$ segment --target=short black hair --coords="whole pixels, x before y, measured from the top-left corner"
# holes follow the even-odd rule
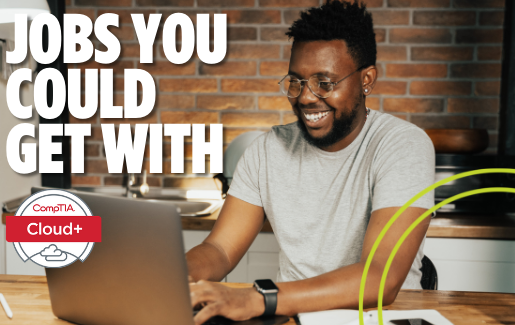
[[[377,56],[376,44],[372,18],[371,14],[366,9],[366,5],[355,0],[353,2],[334,0],[328,0],[325,4],[319,7],[314,7],[301,13],[301,18],[295,21],[286,33],[289,39],[293,39],[293,43],[298,42],[319,41],[344,40],[348,48],[349,52],[355,63],[357,68],[375,65]]]

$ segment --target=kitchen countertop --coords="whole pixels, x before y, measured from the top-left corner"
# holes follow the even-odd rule
[[[455,325],[493,324],[513,324],[515,320],[515,294],[487,293],[421,290],[401,290],[393,304],[386,308],[392,310],[435,309]],[[49,325],[56,324],[70,324],[69,322],[56,318],[52,313],[47,283],[45,276],[4,275],[0,275],[0,290],[4,295],[13,312],[13,319],[9,320],[0,309],[0,324],[21,324],[26,325],[45,324]],[[232,287],[250,287],[251,284],[226,283]],[[291,318],[287,325],[295,325],[295,321]]]
[[[489,239],[496,239],[515,240],[515,214],[509,214],[498,216],[454,214],[445,214],[441,213],[432,219],[427,233],[427,237],[442,238],[466,238]]]
[[[427,233],[427,237],[438,238],[465,238],[488,239],[496,239],[515,240],[515,214],[498,216],[439,213],[436,217],[432,219]],[[220,210],[216,210],[213,214],[203,217],[182,217],[182,225],[184,230],[211,230],[218,216]],[[260,232],[272,232],[272,228],[267,220]],[[2,223],[5,224],[5,217],[13,214],[7,213],[2,213]]]
[[[427,233],[427,237],[440,238],[466,238],[489,239],[506,239],[515,240],[515,215],[490,216],[484,215],[474,215],[441,213],[432,219]],[[211,230],[218,216],[219,210],[211,215],[204,217],[182,217],[183,230]],[[267,220],[263,227],[262,232],[272,232],[272,228]]]
[[[210,231],[213,227],[218,217],[219,213],[221,209],[219,209],[212,214],[208,216],[202,217],[182,217],[182,224],[183,230],[208,230]],[[269,232],[269,233],[273,232],[270,224],[268,220],[266,220],[261,231],[262,232]]]

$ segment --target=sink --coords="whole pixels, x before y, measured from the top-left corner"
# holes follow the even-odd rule
[[[213,202],[201,201],[192,201],[170,200],[162,198],[159,199],[145,198],[145,200],[154,201],[164,201],[168,203],[172,204],[179,208],[181,216],[202,216],[209,215],[222,205],[217,205]]]
[[[150,188],[149,194],[142,196],[138,191],[138,187],[133,187],[132,199],[152,201],[157,201],[170,204],[176,206],[180,211],[180,215],[184,217],[193,217],[206,216],[211,214],[221,207],[223,203],[220,192],[213,190],[200,190],[176,188]],[[126,189],[122,187],[76,187],[71,190],[103,194],[113,196],[126,197]]]
[[[224,202],[219,191],[213,190],[203,190],[176,188],[151,188],[148,194],[143,197],[139,191],[139,187],[136,186],[131,189],[132,195],[129,199],[153,201],[157,201],[173,205],[179,208],[181,217],[197,217],[210,215],[222,206]],[[120,197],[127,197],[126,192],[126,188],[122,187],[100,187],[76,187],[69,190],[74,191],[80,191]],[[3,212],[10,212],[14,213],[22,202],[28,197],[28,195],[8,202],[4,202],[2,208]]]

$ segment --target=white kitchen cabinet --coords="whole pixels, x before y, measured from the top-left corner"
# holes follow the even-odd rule
[[[202,243],[203,240],[209,235],[210,231],[196,230],[183,230],[183,240],[185,252]]]
[[[247,278],[245,282],[253,282],[257,279],[273,279],[275,282],[279,268],[279,254],[280,248],[274,234],[272,233],[260,233],[250,247],[247,253],[248,257],[247,264]]]
[[[493,292],[515,293],[515,241],[505,240],[448,238],[426,238],[424,252],[434,263],[438,273],[438,290]],[[279,246],[273,233],[260,233],[234,270],[227,277],[227,282],[252,282],[256,279],[265,279],[269,278],[275,280],[279,266],[278,262]],[[183,231],[185,244],[187,250],[201,243],[203,239],[207,237],[210,231]]]
[[[6,262],[6,274],[19,275],[45,275],[45,271],[44,267],[38,265],[29,260],[24,263],[14,248],[13,243],[5,242]]]
[[[267,252],[249,252],[248,255],[247,276],[247,280],[244,282],[253,282],[257,279],[271,279],[274,281],[276,280],[279,267],[278,257],[279,253]]]
[[[36,186],[41,186],[41,174],[36,172],[29,174],[19,174],[12,169],[4,155],[6,151],[6,140],[10,131],[15,126],[22,122],[7,110],[7,100],[6,96],[7,81],[1,77],[0,84],[0,151],[2,154],[2,159],[0,159],[0,174],[2,178],[2,186],[0,188],[0,202],[7,202],[13,199],[30,194],[31,187]],[[0,273],[15,274],[41,274],[43,268],[29,261],[31,266],[19,268],[25,264],[18,256],[14,250],[11,243],[5,242],[5,225],[2,225],[2,230],[0,246]],[[38,124],[39,116],[33,104],[34,92],[32,83],[23,83],[20,89],[20,99],[23,105],[32,105],[32,113],[31,118],[23,121],[25,123]],[[23,143],[38,143],[37,139],[30,137],[24,137]],[[14,257],[12,253],[16,254]]]
[[[265,279],[269,278],[275,280],[278,269],[278,259],[279,247],[274,235],[269,233],[260,233],[248,251],[243,257],[237,266],[227,277],[227,281],[232,282],[252,282],[256,279]],[[4,242],[5,248],[6,274],[33,275],[45,275],[44,268],[36,264],[31,261],[23,262],[13,247],[12,243]],[[198,245],[209,235],[209,231],[183,230],[183,237],[185,252]]]
[[[424,247],[424,252],[433,262],[438,272],[438,290],[444,290],[513,293],[515,293],[515,241],[509,240],[475,239],[447,238],[427,238]]]
[[[5,263],[4,264],[4,269],[2,273],[14,275],[45,275],[45,269],[29,260],[25,262],[20,258],[18,254],[14,248],[13,243],[6,242],[5,237],[5,225],[2,225],[1,230],[2,234],[1,234],[0,238],[3,244],[1,248],[4,253],[0,255],[3,255]]]
[[[243,283],[247,282],[248,274],[248,251],[242,258],[238,264],[226,277],[226,281],[229,282]]]
[[[6,274],[6,247],[5,247],[7,243],[5,235],[6,235],[5,225],[4,224],[0,224],[0,274]]]
[[[275,281],[279,267],[278,255],[279,257],[279,246],[275,238],[274,234],[268,233],[260,233],[234,270],[227,275],[226,280],[229,282],[252,282],[257,279],[271,279]],[[184,246],[186,251],[201,243],[208,235],[209,231],[184,230],[183,233]]]

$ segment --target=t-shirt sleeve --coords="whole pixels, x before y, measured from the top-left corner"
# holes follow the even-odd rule
[[[260,155],[265,135],[262,135],[252,142],[247,148],[238,162],[228,193],[230,195],[257,206],[263,207],[259,187]]]
[[[432,142],[423,130],[416,128],[409,128],[409,129],[390,135],[390,139],[384,143],[374,160],[373,171],[375,173],[372,197],[372,211],[388,207],[398,207],[402,206],[417,194],[431,185],[435,182],[435,152]],[[434,204],[434,191],[430,191],[410,206],[430,209]]]

